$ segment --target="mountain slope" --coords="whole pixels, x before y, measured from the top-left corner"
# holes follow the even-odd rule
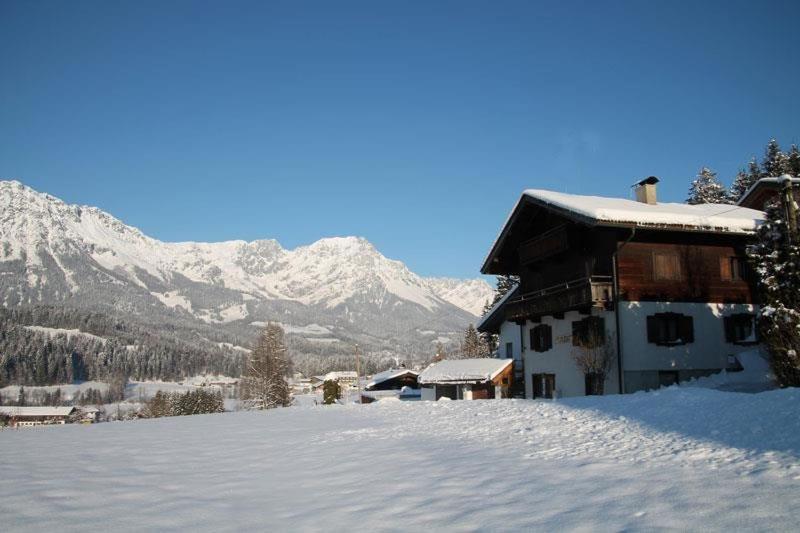
[[[491,298],[492,289],[485,281],[424,278],[413,273],[401,262],[386,258],[365,239],[356,237],[327,238],[292,250],[283,249],[276,240],[232,241],[213,243],[166,243],[149,237],[99,209],[68,204],[13,181],[0,181],[0,304],[6,307],[39,304],[62,304],[131,316],[145,316],[215,325],[240,339],[247,339],[265,321],[277,321],[291,327],[299,351],[314,354],[350,353],[350,343],[358,342],[368,350],[420,352],[428,349],[431,341],[418,331],[433,332],[433,338],[452,338],[470,322],[474,322],[485,301]],[[308,334],[308,326],[319,326],[315,335]]]

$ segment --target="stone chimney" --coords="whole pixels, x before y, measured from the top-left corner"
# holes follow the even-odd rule
[[[657,195],[656,186],[659,180],[656,176],[650,176],[634,185],[636,196],[636,201],[654,206],[657,202]]]

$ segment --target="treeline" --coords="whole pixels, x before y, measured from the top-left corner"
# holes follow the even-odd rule
[[[182,416],[200,414],[224,412],[224,402],[220,391],[209,391],[201,389],[196,389],[185,393],[173,392],[173,393],[158,391],[153,398],[147,401],[140,414],[144,418],[154,418],[172,416]]]
[[[0,387],[11,385],[51,385],[87,380],[109,381],[130,379],[175,381],[203,373],[241,376],[243,357],[240,351],[217,345],[200,338],[195,342],[172,338],[163,332],[155,334],[134,323],[101,314],[60,307],[35,306],[28,308],[0,309]],[[27,326],[79,330],[90,335],[55,333],[33,329]]]
[[[717,173],[707,167],[702,167],[691,184],[686,202],[690,204],[703,204],[707,203],[722,204],[734,204],[741,198],[748,189],[760,179],[766,177],[776,177],[788,174],[796,177],[800,175],[800,148],[796,145],[792,145],[788,151],[783,151],[776,139],[771,139],[764,150],[764,154],[760,162],[754,156],[733,178],[729,189],[717,178]]]

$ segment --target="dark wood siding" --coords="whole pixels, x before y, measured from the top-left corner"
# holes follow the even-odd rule
[[[635,301],[669,301],[739,303],[753,303],[750,282],[740,279],[732,280],[726,265],[729,258],[744,256],[743,250],[739,247],[721,245],[630,242],[623,247],[619,254],[618,263],[620,296],[622,300]],[[679,279],[657,279],[655,263],[665,256],[677,256],[680,269]]]

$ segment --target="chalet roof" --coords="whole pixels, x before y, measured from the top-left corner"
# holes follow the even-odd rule
[[[459,359],[445,360],[432,364],[419,375],[419,384],[487,382],[491,380],[512,364],[512,359],[481,358],[479,359]]]
[[[622,198],[579,195],[536,189],[529,189],[524,191],[508,218],[485,260],[481,270],[484,274],[490,269],[490,262],[501,245],[509,228],[513,223],[522,205],[529,203],[543,207],[575,221],[592,226],[639,228],[653,230],[740,234],[744,235],[753,233],[764,217],[764,212],[744,207],[725,204],[706,204],[692,205],[680,203],[662,203],[650,204]]]
[[[355,371],[334,371],[328,373],[324,376],[324,380],[352,379],[356,379],[359,377]]]
[[[71,415],[76,408],[72,407],[35,406],[26,406],[22,407],[14,406],[0,406],[0,414],[8,416],[39,416],[50,417],[67,416]]]
[[[368,389],[388,380],[407,374],[411,374],[416,377],[420,373],[406,368],[399,368],[397,369],[391,369],[375,374],[366,385],[367,390]]]
[[[780,189],[781,184],[787,179],[791,181],[793,188],[796,188],[800,187],[800,178],[785,175],[778,177],[771,177],[761,178],[748,188],[747,190],[738,201],[736,205],[745,206],[752,205],[755,197],[765,190],[772,190],[776,191]]]
[[[499,329],[499,325],[504,321],[504,317],[501,311],[506,301],[513,297],[518,291],[518,285],[514,285],[513,288],[509,289],[503,297],[485,313],[483,317],[477,322],[476,329],[481,332]]]

